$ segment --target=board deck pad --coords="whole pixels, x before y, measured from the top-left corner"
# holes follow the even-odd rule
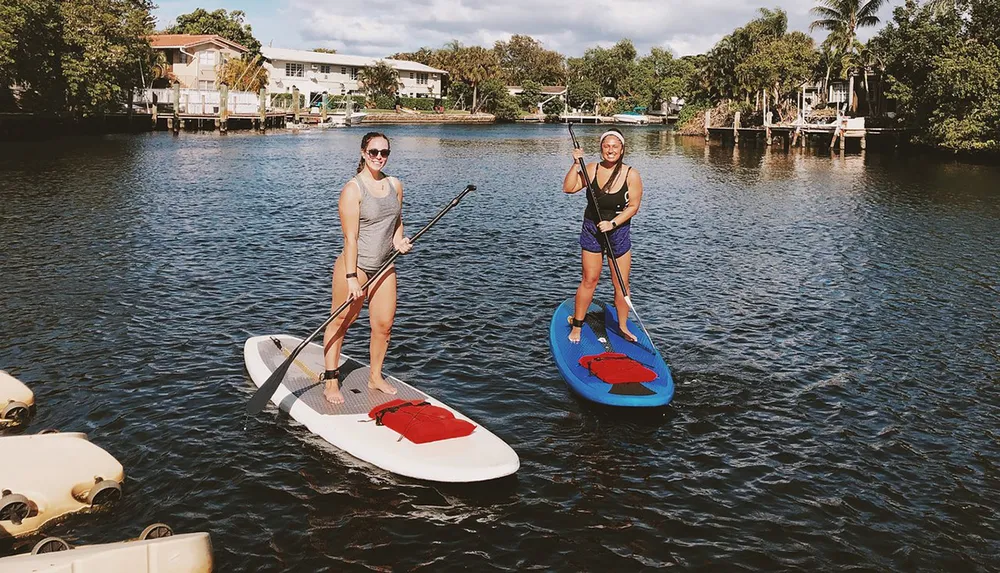
[[[321,348],[308,344],[298,355],[281,383],[301,401],[321,415],[348,415],[367,414],[372,408],[395,399],[412,400],[423,400],[427,398],[426,394],[391,376],[386,376],[387,381],[397,389],[397,393],[392,395],[368,388],[368,381],[370,368],[350,358],[344,358],[340,366],[341,376],[341,391],[345,399],[344,404],[334,404],[325,399],[323,393],[325,384],[317,379],[325,369]],[[260,354],[268,368],[273,371],[285,361],[288,355],[295,347],[289,348],[283,344],[281,350],[270,338],[258,342]]]
[[[593,303],[588,309],[581,332],[581,341],[575,344],[568,341],[570,329],[568,318],[573,314],[574,298],[563,302],[554,313],[550,327],[550,347],[558,369],[570,387],[580,395],[592,401],[608,405],[648,407],[665,405],[672,399],[674,388],[673,380],[668,366],[647,336],[633,320],[628,320],[629,330],[639,339],[635,342],[629,341],[619,329],[617,313],[613,306]],[[582,357],[601,354],[605,352],[612,352],[624,354],[655,372],[658,377],[651,382],[642,382],[609,384],[597,378],[579,363]]]

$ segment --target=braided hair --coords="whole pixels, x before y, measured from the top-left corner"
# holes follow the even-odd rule
[[[372,139],[379,138],[384,138],[391,149],[391,144],[387,136],[380,132],[368,132],[363,137],[361,143],[361,150],[363,154],[365,152],[368,144]],[[363,157],[359,160],[359,163],[357,169],[357,173],[359,173],[365,168],[365,161]]]

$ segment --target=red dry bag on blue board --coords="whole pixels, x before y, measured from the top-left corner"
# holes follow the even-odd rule
[[[377,425],[388,427],[415,443],[419,444],[471,435],[476,426],[465,420],[457,419],[451,411],[424,401],[396,399],[375,407],[368,413],[369,417],[375,420]]]
[[[592,375],[609,384],[628,383],[651,382],[657,378],[657,374],[641,363],[624,354],[606,352],[601,354],[582,357],[579,362]]]

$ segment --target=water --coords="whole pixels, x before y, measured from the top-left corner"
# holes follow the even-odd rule
[[[579,280],[578,232],[584,197],[562,195],[560,182],[573,160],[564,126],[385,127],[394,145],[388,168],[405,182],[404,219],[414,233],[469,182],[480,188],[440,221],[400,263],[400,305],[386,369],[462,410],[513,445],[523,464],[514,478],[478,485],[438,485],[394,476],[345,456],[272,407],[251,420],[242,415],[253,388],[243,372],[242,343],[251,335],[281,332],[306,336],[327,317],[330,266],[341,247],[336,205],[339,189],[354,171],[362,129],[257,135],[153,134],[8,145],[0,152],[0,364],[34,388],[40,406],[28,433],[47,428],[84,432],[124,463],[128,477],[123,502],[111,512],[74,517],[46,531],[76,544],[117,541],[161,520],[179,532],[210,531],[219,571],[303,571],[380,569],[627,570],[667,566],[732,570],[998,570],[1000,475],[998,371],[1000,326],[1000,170],[898,157],[724,148],[649,127],[627,130],[628,162],[641,171],[647,189],[634,228],[633,302],[676,375],[677,393],[670,407],[652,412],[599,409],[572,397],[553,365],[547,343],[547,320]],[[345,351],[363,357],[367,353],[364,321],[350,332]],[[578,128],[595,158],[597,127]],[[606,274],[598,293],[607,298],[611,288]]]

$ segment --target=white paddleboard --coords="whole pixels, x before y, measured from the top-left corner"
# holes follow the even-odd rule
[[[441,482],[474,482],[494,479],[513,474],[519,467],[519,458],[509,445],[474,421],[425,393],[391,376],[385,376],[399,392],[394,396],[367,388],[369,369],[367,365],[343,355],[339,365],[345,402],[336,406],[323,397],[323,384],[317,380],[324,369],[322,345],[310,343],[300,353],[271,399],[281,410],[336,447],[368,463],[403,476]],[[477,426],[471,435],[416,445],[386,426],[379,426],[367,416],[373,407],[397,399],[423,400],[452,412],[457,418],[466,420]],[[244,353],[246,367],[254,384],[260,387],[302,340],[291,336],[276,335],[253,337],[245,343]]]
[[[208,533],[190,533],[161,538],[87,546],[60,551],[12,556],[0,559],[0,573],[24,573],[28,572],[61,573],[210,573],[213,568],[211,541]]]

